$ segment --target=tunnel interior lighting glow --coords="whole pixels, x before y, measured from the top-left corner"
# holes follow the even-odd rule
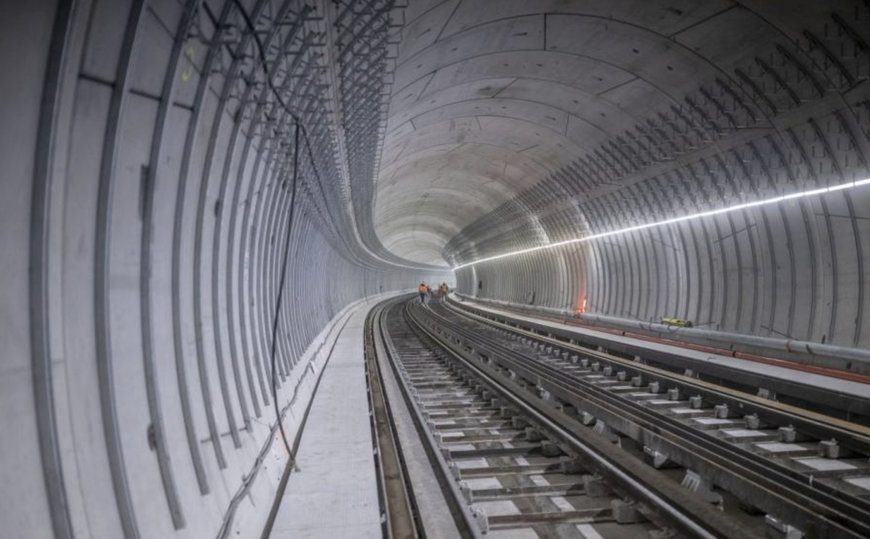
[[[482,263],[543,250],[550,249],[572,244],[584,243],[637,231],[728,213],[750,208],[770,205],[785,201],[821,195],[837,191],[854,188],[870,184],[870,177],[861,180],[820,188],[739,204],[718,209],[681,216],[659,221],[637,225],[577,238],[555,242],[483,258],[475,261],[455,266],[451,269],[456,270]]]

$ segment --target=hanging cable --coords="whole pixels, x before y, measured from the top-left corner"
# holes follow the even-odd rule
[[[285,431],[277,398],[276,350],[277,346],[277,334],[280,311],[283,301],[283,294],[285,285],[287,268],[290,257],[291,236],[299,171],[298,172],[299,162],[298,158],[299,147],[300,124],[296,123],[294,129],[293,176],[288,221],[284,249],[284,256],[281,268],[278,291],[272,327],[272,338],[270,354],[271,374],[271,388],[276,417],[282,439],[289,456],[288,465],[298,470],[295,461],[296,460]]]
[[[273,321],[270,359],[272,380],[271,391],[274,404],[276,417],[283,442],[289,456],[289,465],[298,470],[295,457],[285,431],[277,398],[276,354],[278,322],[282,303],[289,255],[290,242],[297,191],[300,143],[300,135],[305,145],[305,151],[309,158],[318,185],[322,185],[322,181],[313,152],[308,132],[300,116],[290,108],[275,85],[269,67],[264,46],[249,15],[239,0],[233,0],[234,5],[241,15],[248,30],[254,40],[259,58],[259,67],[263,70],[265,81],[275,100],[292,120],[294,124],[294,143],[292,188],[285,244],[284,258],[280,274],[278,296]]]
[[[308,134],[304,124],[298,114],[289,107],[274,84],[270,70],[267,61],[263,44],[259,36],[249,15],[242,5],[240,0],[234,0],[234,4],[243,18],[244,22],[255,42],[260,61],[260,65],[265,75],[266,82],[276,101],[293,120],[296,126],[301,126],[302,132],[306,147],[306,151],[311,161],[312,167],[319,183],[321,180],[310,144]]]
[[[260,61],[260,66],[263,71],[268,86],[276,101],[294,122],[293,172],[292,187],[287,229],[285,240],[284,254],[279,281],[278,295],[273,319],[270,355],[271,375],[271,390],[275,411],[276,418],[282,440],[289,457],[288,465],[297,471],[296,460],[285,430],[277,397],[277,383],[276,362],[277,334],[280,311],[283,301],[283,292],[285,285],[287,268],[289,260],[290,243],[296,198],[299,169],[300,130],[305,139],[307,151],[316,177],[320,182],[320,176],[308,140],[308,136],[300,117],[286,104],[281,95],[274,85],[265,54],[264,47],[248,14],[239,0],[234,0],[234,4],[243,18],[248,29],[255,42]]]
[[[300,116],[289,107],[275,86],[267,60],[264,46],[249,15],[239,0],[233,0],[234,5],[241,15],[248,30],[255,42],[258,56],[260,61],[259,66],[264,72],[266,83],[278,104],[293,120],[296,125],[301,129],[301,133],[317,184],[322,189],[323,181],[315,159],[308,131]],[[304,7],[298,16],[303,17],[307,11]],[[347,242],[343,235],[338,235],[341,240]],[[418,268],[416,266],[408,266],[404,264],[397,264],[401,266]]]

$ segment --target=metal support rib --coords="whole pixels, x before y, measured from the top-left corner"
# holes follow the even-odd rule
[[[139,537],[133,501],[130,494],[117,414],[114,384],[111,336],[111,317],[109,301],[110,283],[111,208],[118,147],[129,85],[129,76],[134,64],[134,55],[141,18],[145,4],[144,0],[137,0],[132,5],[124,35],[115,84],[112,93],[100,169],[96,227],[95,264],[95,309],[96,347],[101,409],[109,463],[118,511],[125,537],[131,539]]]
[[[66,46],[71,31],[74,12],[74,0],[66,0],[58,3],[52,30],[52,37],[43,87],[35,158],[30,230],[30,272],[29,281],[31,301],[30,317],[31,337],[31,363],[39,441],[43,472],[54,536],[59,539],[73,538],[73,534],[58,438],[55,411],[52,364],[49,330],[47,273],[48,269],[48,240],[51,168],[54,160],[55,132],[62,83],[61,76],[66,60]]]

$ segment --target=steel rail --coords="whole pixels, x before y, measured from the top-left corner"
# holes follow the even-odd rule
[[[483,535],[480,530],[470,504],[464,503],[464,497],[457,482],[453,481],[451,469],[444,456],[439,449],[433,433],[425,428],[426,418],[419,404],[413,399],[409,381],[399,367],[396,348],[383,320],[378,326],[378,332],[386,353],[386,359],[392,370],[406,405],[415,424],[416,429],[420,436],[424,446],[427,447],[429,456],[435,466],[435,472],[441,476],[441,484],[446,485],[459,517],[455,518],[457,526],[462,528],[465,533],[474,539],[483,539]]]
[[[640,374],[646,374],[655,380],[665,381],[681,388],[689,388],[697,394],[715,396],[715,400],[729,404],[745,413],[758,413],[760,417],[774,423],[791,424],[799,429],[820,439],[836,438],[841,445],[860,452],[870,453],[870,427],[809,410],[793,405],[749,394],[745,392],[635,361],[630,360],[570,343],[539,333],[534,330],[527,330],[468,311],[464,307],[458,308],[450,304],[446,304],[448,308],[460,315],[488,325],[540,341],[576,354],[602,360]]]
[[[628,334],[634,338],[677,345],[686,348],[727,355],[752,361],[774,364],[797,370],[823,374],[848,380],[866,382],[870,377],[870,352],[865,349],[792,339],[768,337],[693,327],[677,327],[655,322],[636,320],[589,312],[578,312],[538,306],[522,308],[505,304],[498,307],[510,310],[515,314],[536,316],[548,320],[609,333]],[[461,294],[456,295],[462,298],[479,301],[482,299]],[[812,362],[822,360],[830,366],[817,365]],[[502,303],[488,299],[495,305]]]
[[[787,517],[791,524],[807,526],[813,523],[815,531],[827,531],[845,537],[857,537],[870,535],[867,503],[856,499],[845,500],[823,490],[804,477],[794,477],[798,474],[770,462],[760,462],[758,456],[692,428],[553,367],[548,366],[481,336],[431,311],[431,321],[463,344],[472,348],[477,355],[484,354],[496,364],[500,364],[562,399],[595,416],[605,418],[608,425],[649,446],[650,438],[669,446],[670,455],[678,462],[681,458],[690,461],[685,467],[705,472],[716,479],[713,483],[738,492],[754,505],[769,508],[769,513]],[[779,500],[778,507],[771,507],[771,500]],[[788,509],[784,516],[783,507]]]
[[[404,461],[395,423],[384,387],[383,378],[378,362],[375,340],[381,335],[374,329],[380,327],[383,310],[396,302],[392,299],[381,303],[369,312],[365,322],[365,360],[375,465],[378,478],[378,494],[383,514],[382,527],[384,537],[388,539],[398,538],[407,539],[425,537]]]
[[[531,401],[518,384],[499,375],[491,365],[475,363],[457,349],[458,342],[447,338],[417,316],[422,309],[413,308],[409,304],[406,308],[407,319],[420,332],[443,347],[444,351],[479,378],[483,380],[505,399],[554,434],[575,453],[579,455],[590,468],[620,485],[623,490],[629,492],[653,508],[678,529],[692,537],[723,537],[744,538],[752,534],[746,528],[730,520],[723,514],[678,485],[665,483],[659,472],[620,450],[613,450],[612,443],[597,435],[581,431],[582,425],[561,412],[544,408],[540,402]]]

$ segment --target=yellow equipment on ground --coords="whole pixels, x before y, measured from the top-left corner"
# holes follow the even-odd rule
[[[678,318],[665,318],[661,318],[661,323],[666,325],[680,327],[692,327],[693,325],[692,321]]]

